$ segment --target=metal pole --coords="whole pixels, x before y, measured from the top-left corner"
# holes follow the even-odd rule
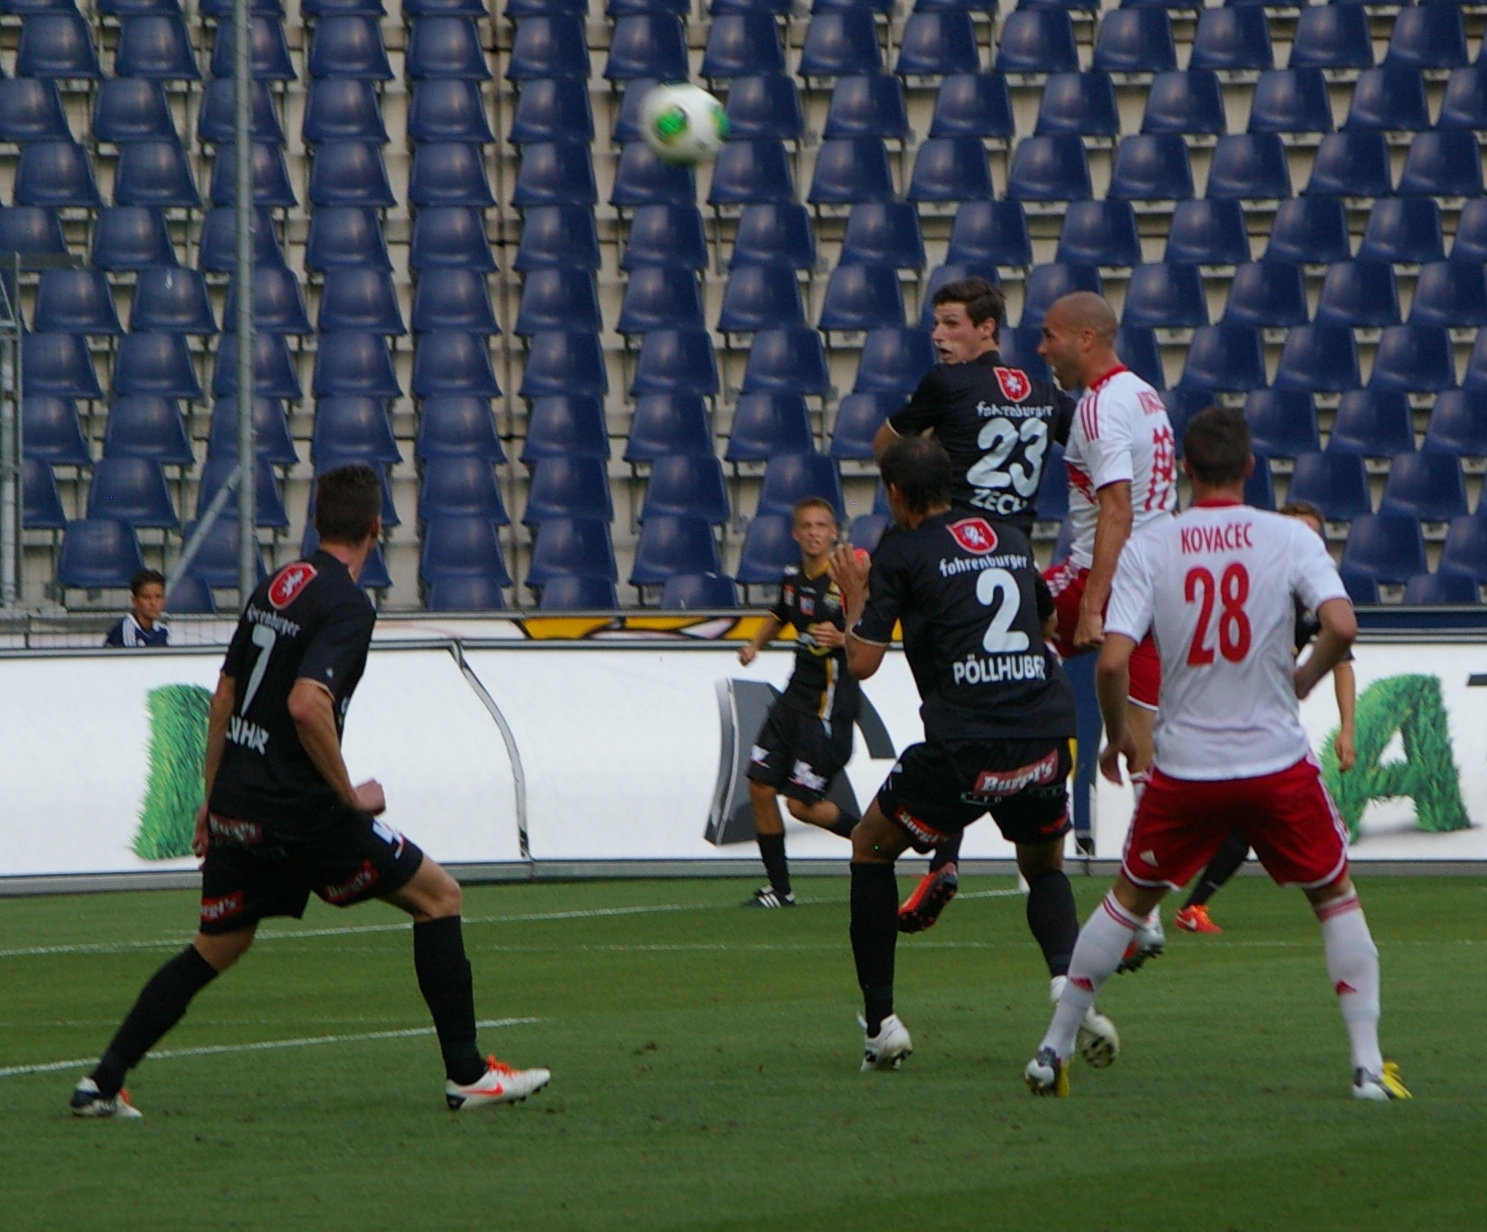
[[[13,281],[9,289],[0,283],[0,326],[3,331],[0,356],[8,362],[8,386],[0,391],[0,608],[11,611],[20,599],[22,549],[21,545],[22,475],[22,362],[18,288],[20,257],[17,253],[12,260]],[[16,302],[10,302],[14,293]]]
[[[235,325],[237,342],[238,467],[239,597],[244,607],[256,584],[258,568],[256,529],[253,314],[254,310],[252,116],[251,91],[251,25],[249,0],[233,0],[234,45],[236,277],[238,281],[237,317]]]

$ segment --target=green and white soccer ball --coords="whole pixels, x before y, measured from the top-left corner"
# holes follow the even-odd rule
[[[642,100],[640,123],[645,142],[658,157],[669,164],[688,166],[713,158],[728,136],[729,125],[723,106],[715,97],[699,87],[685,83],[669,83],[654,86]]]

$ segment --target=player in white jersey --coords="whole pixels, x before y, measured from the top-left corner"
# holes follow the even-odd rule
[[[1321,541],[1299,522],[1242,505],[1244,482],[1253,467],[1248,427],[1239,411],[1210,408],[1192,419],[1185,434],[1184,468],[1193,485],[1194,507],[1179,518],[1151,524],[1131,538],[1121,557],[1108,612],[1097,680],[1109,741],[1101,756],[1102,773],[1119,783],[1121,757],[1130,764],[1135,744],[1124,721],[1128,663],[1139,640],[1154,631],[1163,669],[1153,774],[1136,812],[1115,886],[1081,931],[1054,1019],[1024,1077],[1035,1094],[1068,1094],[1067,1066],[1080,1022],[1148,911],[1202,868],[1235,826],[1243,830],[1264,867],[1279,884],[1301,886],[1321,923],[1327,968],[1350,1037],[1356,1098],[1375,1100],[1410,1097],[1394,1065],[1383,1061],[1378,1045],[1379,959],[1348,871],[1346,837],[1299,720],[1298,703],[1345,656],[1356,634],[1356,620],[1340,579]],[[1292,656],[1294,597],[1315,611],[1322,627],[1312,653],[1299,667]]]

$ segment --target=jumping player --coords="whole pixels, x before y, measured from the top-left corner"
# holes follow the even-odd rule
[[[899,437],[932,432],[950,456],[955,478],[951,496],[952,507],[987,517],[1009,520],[1030,536],[1035,515],[1034,506],[1052,442],[1065,443],[1074,409],[1072,400],[1051,383],[1004,364],[998,349],[1006,302],[1000,289],[978,276],[947,283],[933,295],[935,325],[931,336],[940,360],[921,380],[907,403],[879,428],[873,445],[877,459]],[[929,871],[900,910],[900,930],[911,933],[931,926],[958,888],[958,839],[937,849]]]
[[[783,794],[792,817],[848,838],[859,819],[825,798],[832,780],[850,761],[861,696],[859,683],[845,670],[843,605],[830,565],[839,530],[834,508],[822,497],[806,497],[793,506],[793,536],[802,553],[802,563],[784,568],[779,599],[752,640],[739,649],[739,660],[745,667],[788,624],[797,631],[795,665],[785,690],[771,708],[753,748],[749,770],[749,792],[758,845],[769,882],[742,905],[774,909],[794,905],[778,797]]]
[[[1064,837],[1069,831],[1066,784],[1075,719],[1073,694],[1055,655],[1044,644],[1037,609],[1037,575],[1028,538],[1016,526],[950,508],[954,475],[949,457],[936,440],[916,435],[893,442],[880,464],[890,507],[902,533],[884,539],[869,568],[847,549],[838,549],[833,565],[848,608],[847,663],[854,676],[867,679],[879,669],[896,623],[902,622],[905,653],[921,696],[925,741],[903,752],[852,835],[851,940],[864,1002],[864,1070],[895,1069],[912,1048],[909,1032],[894,1011],[894,965],[898,928],[895,860],[910,845],[922,853],[947,842],[988,811],[1016,850],[1019,869],[1031,887],[1026,907],[1029,926],[1043,952],[1055,997],[1064,980],[1078,927],[1072,890],[1061,866]],[[1082,1053],[1094,1065],[1109,1065],[1119,1045],[1115,1028],[1089,1006],[1078,1029]]]
[[[372,468],[357,464],[329,471],[317,480],[316,522],[321,546],[315,554],[280,570],[253,592],[229,647],[210,708],[205,768],[205,801],[197,818],[193,849],[204,860],[199,931],[191,943],[150,979],[93,1071],[75,1085],[70,1109],[81,1117],[140,1117],[123,1088],[125,1076],[184,1015],[193,997],[249,950],[260,920],[274,916],[302,917],[310,892],[340,908],[379,897],[413,916],[413,958],[419,986],[432,1015],[446,1070],[445,1099],[453,1111],[524,1099],[548,1083],[547,1069],[518,1071],[479,1056],[471,975],[461,936],[461,889],[453,877],[377,816],[385,807],[383,788],[374,780],[352,785],[340,749],[346,707],[364,671],[376,613],[356,581],[380,534],[381,484]]]
[[[1068,1095],[1067,1065],[1080,1023],[1106,979],[1115,971],[1137,926],[1168,890],[1180,887],[1210,859],[1233,827],[1239,826],[1276,882],[1301,886],[1321,923],[1327,970],[1351,1041],[1354,1097],[1369,1100],[1410,1098],[1394,1065],[1383,1061],[1378,1045],[1379,959],[1348,871],[1346,837],[1298,718],[1298,703],[1345,655],[1356,634],[1356,618],[1335,568],[1320,540],[1298,521],[1243,506],[1243,483],[1253,467],[1248,426],[1236,410],[1211,408],[1194,417],[1185,432],[1184,468],[1193,486],[1194,506],[1179,518],[1154,523],[1132,536],[1121,557],[1107,616],[1096,680],[1109,742],[1099,759],[1105,777],[1119,783],[1121,758],[1133,762],[1136,744],[1125,719],[1130,660],[1142,638],[1154,631],[1163,667],[1154,770],[1136,811],[1116,885],[1082,928],[1052,1022],[1024,1076],[1035,1095]],[[1292,650],[1293,596],[1316,613],[1321,627],[1311,656],[1298,667]]]

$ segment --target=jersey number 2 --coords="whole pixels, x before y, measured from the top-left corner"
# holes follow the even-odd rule
[[[1007,569],[989,568],[982,571],[978,577],[976,591],[979,602],[988,607],[995,605],[995,610],[983,639],[983,648],[989,653],[1013,653],[1027,651],[1030,640],[1026,632],[1010,628],[1020,609],[1021,596],[1016,579]]]
[[[1214,663],[1214,649],[1208,644],[1209,630],[1216,598],[1220,607],[1218,623],[1218,652],[1227,661],[1236,663],[1242,661],[1250,648],[1252,636],[1250,623],[1243,606],[1249,596],[1250,580],[1245,565],[1235,562],[1227,566],[1216,584],[1212,572],[1201,565],[1190,569],[1184,581],[1184,598],[1187,603],[1199,602],[1199,615],[1187,658],[1189,666],[1205,666]]]

